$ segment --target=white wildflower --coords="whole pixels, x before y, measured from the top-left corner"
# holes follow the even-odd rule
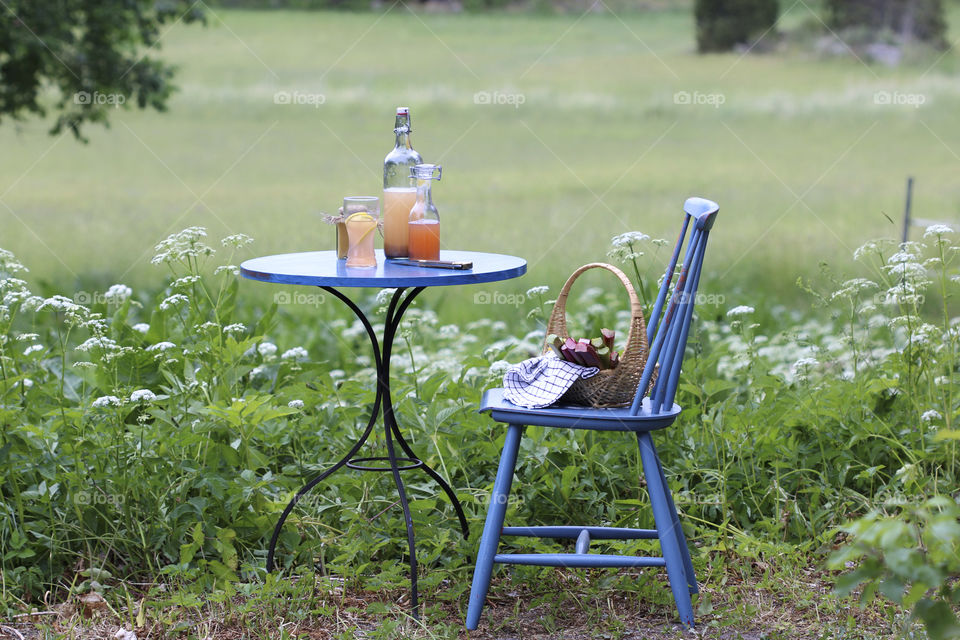
[[[263,365],[259,365],[255,367],[250,371],[250,378],[256,378],[266,374],[268,370]]]
[[[752,307],[744,305],[739,305],[728,311],[726,315],[727,317],[732,318],[751,314],[755,312],[755,309]]]
[[[345,377],[345,371],[338,369],[334,369],[329,372],[329,377],[334,380],[340,379]]]
[[[150,325],[146,323],[137,323],[132,326],[132,329],[142,334],[146,334],[150,329]]]
[[[36,333],[21,333],[15,338],[19,341],[32,341],[37,340],[41,337]]]
[[[133,292],[131,288],[123,284],[114,284],[108,288],[104,295],[106,301],[119,304],[130,298]]]
[[[442,338],[447,339],[454,339],[459,335],[460,331],[458,326],[454,324],[451,324],[442,326],[438,331],[438,335]]]
[[[489,368],[489,372],[491,376],[503,376],[512,364],[504,360],[499,360],[492,363]]]
[[[376,296],[376,303],[381,306],[388,304],[392,297],[396,291],[396,288],[386,288],[379,291]]]
[[[240,267],[235,265],[223,265],[216,268],[213,275],[219,275],[223,273],[228,273],[232,275],[239,275],[240,271]]]
[[[226,333],[243,333],[247,330],[244,325],[240,323],[234,323],[226,326],[223,330]]]
[[[544,295],[549,292],[549,286],[542,285],[542,286],[533,287],[527,290],[526,295],[529,298],[538,297]]]
[[[940,236],[956,232],[953,228],[944,224],[935,224],[927,227],[924,233],[923,237],[926,238],[933,236]]]
[[[257,346],[257,350],[261,356],[266,357],[272,356],[276,353],[278,349],[276,345],[272,343],[268,342],[263,342]]]
[[[295,399],[288,402],[288,407],[295,409],[302,409],[304,406],[304,402],[299,399]]]
[[[831,300],[836,300],[842,298],[854,298],[866,290],[879,288],[879,285],[872,281],[865,278],[856,278],[843,283],[840,289],[834,292],[831,296]]]
[[[296,360],[300,360],[307,359],[309,356],[307,350],[302,347],[298,346],[285,351],[282,355],[281,358],[285,360],[292,359]]]
[[[793,370],[804,370],[808,368],[815,367],[818,363],[817,359],[810,357],[804,357],[797,360],[793,365]]]
[[[101,408],[111,406],[123,406],[123,400],[113,395],[97,397],[91,404],[92,407],[97,408]]]
[[[169,263],[178,261],[183,262],[191,258],[198,258],[202,256],[208,256],[214,254],[214,249],[204,244],[201,240],[206,237],[206,230],[202,227],[190,227],[170,236],[155,247],[157,253],[151,261],[152,264],[158,264]]]
[[[202,279],[197,275],[187,275],[189,276],[184,276],[177,279],[171,284],[172,288],[176,289],[189,287]]]
[[[189,300],[184,294],[175,294],[168,297],[161,302],[159,306],[160,310],[165,311],[187,303]]]
[[[162,341],[147,347],[146,351],[150,352],[157,351],[164,351],[177,347],[174,343],[167,341]]]
[[[30,388],[34,386],[34,381],[30,378],[24,378],[22,381],[23,386],[26,388]]]
[[[253,242],[254,239],[244,234],[234,234],[226,237],[221,240],[221,244],[225,247],[231,246],[237,248],[241,248],[250,244]]]
[[[624,247],[649,240],[650,236],[641,232],[631,231],[613,237],[611,241],[611,246],[619,248]]]
[[[932,409],[922,413],[921,420],[928,423],[932,422],[936,420],[942,420],[942,415],[937,411]]]
[[[118,349],[119,345],[114,340],[104,337],[91,337],[76,347],[76,351],[87,352],[95,349],[99,349],[103,351],[112,351]]]
[[[71,299],[61,295],[57,295],[43,300],[37,310],[39,311],[48,309],[52,309],[56,311],[73,312],[78,311],[81,307],[72,300]]]
[[[140,389],[132,392],[130,396],[130,401],[134,403],[140,402],[144,402],[148,403],[153,401],[156,399],[156,395],[151,391],[147,389]]]
[[[28,347],[24,350],[23,355],[28,356],[33,353],[45,350],[45,346],[39,344],[35,344]]]

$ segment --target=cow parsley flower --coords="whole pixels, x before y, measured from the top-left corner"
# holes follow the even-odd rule
[[[247,330],[244,325],[240,323],[234,323],[230,324],[223,328],[224,333],[243,333]]]
[[[729,310],[726,315],[729,318],[734,318],[754,313],[755,309],[752,307],[744,305],[739,305]]]
[[[538,297],[544,295],[549,292],[549,286],[537,286],[531,288],[527,290],[526,295],[529,298]]]
[[[936,420],[942,420],[942,415],[938,411],[930,409],[932,410],[928,410],[922,414],[921,419],[924,422],[930,423]]]
[[[131,393],[130,397],[130,401],[134,403],[141,402],[149,403],[156,399],[156,395],[151,391],[147,389],[139,389]]]
[[[223,238],[220,243],[225,247],[241,248],[254,242],[252,238],[244,234],[234,234]]]
[[[86,352],[96,349],[106,352],[113,351],[119,349],[119,345],[112,339],[104,337],[95,336],[88,339],[75,348],[77,351]]]
[[[167,341],[163,341],[152,345],[148,346],[145,350],[149,352],[158,351],[164,351],[177,347],[174,343]]]
[[[16,339],[21,342],[38,340],[40,338],[39,334],[35,333],[22,333],[17,335]]]
[[[91,404],[92,407],[97,408],[102,408],[112,406],[122,406],[124,401],[113,395],[97,397]]]
[[[38,344],[35,344],[28,347],[24,350],[23,355],[28,356],[33,353],[44,350],[46,348],[42,345]]]
[[[142,334],[146,334],[150,329],[150,325],[146,323],[137,323],[132,326],[132,329]]]
[[[266,357],[272,356],[276,353],[278,349],[276,345],[272,343],[268,342],[263,342],[257,346],[257,350],[261,356]]]
[[[309,356],[307,350],[302,347],[298,346],[285,351],[280,358],[287,360],[291,359],[298,360],[307,359]]]
[[[189,300],[184,294],[175,294],[168,297],[161,302],[159,306],[160,310],[165,311],[187,303]]]
[[[940,236],[955,232],[954,228],[948,225],[942,224],[935,224],[927,227],[924,233],[923,237],[926,238],[933,236]]]
[[[24,378],[22,381],[23,386],[28,389],[34,386],[34,381],[30,378]]]
[[[505,360],[499,360],[492,363],[489,368],[489,372],[491,376],[503,376],[509,368],[511,366],[509,362]]]
[[[184,276],[177,279],[172,283],[171,282],[171,287],[175,289],[187,288],[201,280],[200,276],[196,275],[187,275],[189,276]]]
[[[303,401],[299,399],[295,399],[288,402],[288,407],[295,409],[303,409],[304,405]]]
[[[213,275],[219,275],[223,273],[228,273],[235,276],[240,274],[240,267],[235,265],[223,265],[216,268]]]
[[[106,301],[119,304],[130,298],[133,292],[131,288],[123,284],[114,284],[108,288],[104,295]]]
[[[155,246],[157,253],[150,263],[157,265],[166,263],[183,262],[191,258],[196,258],[213,255],[214,249],[203,243],[202,239],[206,237],[206,230],[202,227],[190,227],[170,236]]]

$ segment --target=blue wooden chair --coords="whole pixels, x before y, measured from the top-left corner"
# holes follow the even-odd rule
[[[508,428],[478,553],[469,600],[466,625],[469,630],[477,629],[495,563],[578,568],[622,567],[666,567],[681,623],[692,628],[694,619],[690,595],[699,592],[687,545],[651,434],[672,424],[682,410],[674,402],[708,236],[719,208],[716,203],[700,198],[691,198],[685,201],[683,226],[647,326],[650,353],[631,407],[602,409],[557,405],[541,409],[528,409],[517,406],[504,399],[502,389],[491,389],[484,394],[481,409]],[[543,526],[503,527],[522,432],[525,425],[636,433],[656,526],[653,530],[586,526]],[[532,554],[496,553],[502,535],[554,538],[576,540],[574,553]],[[595,540],[658,539],[663,553],[661,557],[641,557],[588,553],[590,542]],[[686,250],[679,275],[673,283],[677,262],[685,243]],[[650,394],[646,392],[657,364],[660,370]]]

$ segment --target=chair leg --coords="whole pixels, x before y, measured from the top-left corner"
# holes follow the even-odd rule
[[[699,591],[686,539],[679,521],[676,508],[664,474],[662,465],[657,455],[658,468],[661,481],[673,521],[678,543],[683,560],[687,580],[687,584],[690,594],[697,594]],[[655,446],[651,439],[650,446],[656,452]]]
[[[488,590],[494,561],[505,517],[523,426],[511,424],[508,428],[483,531],[481,537],[469,599],[466,626],[469,631],[477,628]]]
[[[674,596],[680,619],[685,626],[693,627],[694,619],[684,561],[676,531],[678,521],[670,507],[669,490],[659,469],[659,461],[649,432],[638,433],[638,440],[643,468],[651,500],[655,522],[672,592]]]

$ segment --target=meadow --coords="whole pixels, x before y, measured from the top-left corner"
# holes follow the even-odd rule
[[[109,129],[86,129],[89,144],[45,135],[49,123],[33,121],[0,127],[0,295],[0,621],[45,637],[96,637],[125,624],[150,637],[459,637],[472,560],[504,432],[474,410],[482,389],[496,385],[504,367],[537,352],[553,294],[580,263],[610,259],[649,283],[662,271],[662,257],[646,239],[618,252],[611,238],[630,230],[671,239],[686,195],[699,194],[721,203],[700,290],[710,296],[699,310],[678,400],[688,411],[658,442],[704,588],[695,605],[703,638],[912,638],[959,599],[960,526],[957,522],[957,236],[947,226],[913,230],[914,243],[897,247],[906,175],[916,176],[915,216],[958,220],[957,55],[914,52],[896,69],[812,54],[807,37],[771,53],[696,56],[689,7],[616,13],[454,15],[387,6],[372,14],[211,11],[207,28],[176,26],[163,36],[162,56],[179,64],[179,92],[164,115],[117,109]],[[400,517],[389,478],[343,472],[297,507],[279,543],[285,578],[265,575],[264,550],[274,521],[294,489],[334,460],[364,425],[374,383],[361,327],[327,296],[277,306],[274,288],[238,278],[232,266],[253,255],[333,247],[333,233],[318,220],[346,194],[378,192],[381,158],[390,148],[393,107],[411,106],[416,149],[445,168],[435,192],[447,247],[524,255],[530,271],[516,282],[423,295],[405,320],[394,363],[398,419],[463,500],[474,535],[461,541],[454,516],[425,479],[410,480],[426,604],[421,624],[407,616]],[[497,576],[481,638],[671,638],[680,636],[663,576],[647,572],[559,572],[520,567]],[[507,521],[535,524],[591,519],[621,526],[651,525],[635,449],[611,434],[577,435],[530,428]],[[572,326],[623,325],[625,300],[609,279],[587,278],[571,302]],[[802,33],[816,23],[805,3],[796,3],[781,20],[781,28]],[[354,291],[364,309],[380,318],[382,299]],[[101,593],[106,604],[87,607],[78,598]],[[960,7],[950,4],[951,24],[960,24]],[[927,626],[935,640],[954,632]]]

